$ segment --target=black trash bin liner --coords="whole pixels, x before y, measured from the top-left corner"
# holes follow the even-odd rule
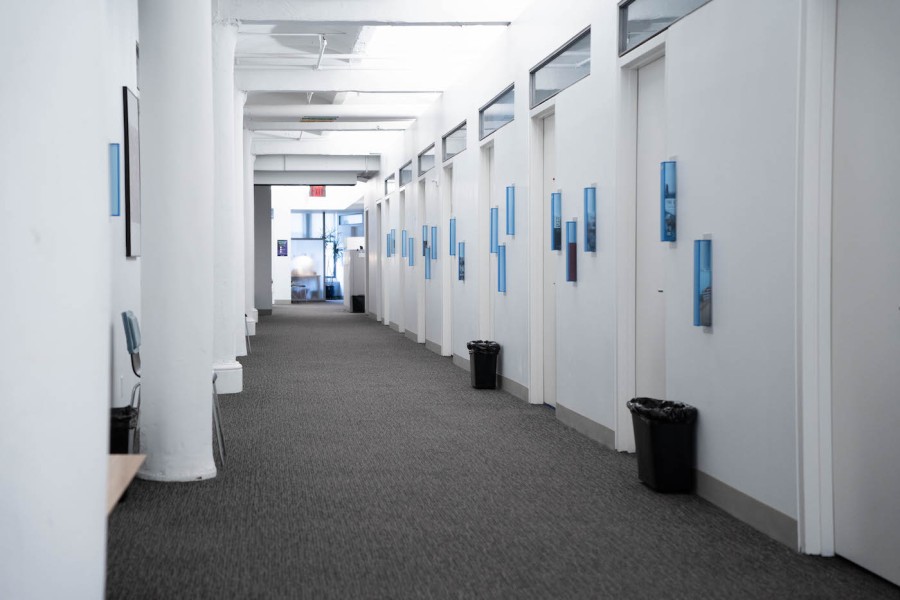
[[[694,471],[696,408],[683,403],[647,398],[635,398],[626,403],[632,415],[638,465],[638,478],[652,489],[661,492],[689,492],[693,490],[695,475]]]
[[[365,310],[365,295],[351,295],[352,313],[363,313]]]
[[[495,389],[497,380],[497,359],[500,349],[500,345],[493,341],[481,340],[467,342],[467,349],[469,350],[470,360],[471,384],[474,389]]]
[[[134,446],[133,440],[138,421],[138,409],[132,406],[127,406],[123,407],[115,407],[111,409],[110,440],[110,454],[131,454]]]

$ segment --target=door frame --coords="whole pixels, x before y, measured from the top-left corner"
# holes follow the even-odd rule
[[[530,158],[529,179],[530,197],[528,218],[530,231],[528,248],[529,256],[529,317],[531,325],[529,329],[529,380],[528,403],[540,405],[544,403],[544,332],[543,313],[544,259],[543,234],[544,220],[547,204],[543,196],[544,134],[544,119],[555,114],[555,101],[530,114]]]
[[[800,71],[797,134],[797,236],[795,270],[797,274],[796,335],[796,359],[798,546],[802,553],[834,556],[833,468],[832,453],[832,329],[831,325],[832,263],[832,186],[835,77],[838,0],[801,0]]]
[[[616,196],[619,200],[615,207],[616,245],[616,334],[615,447],[618,451],[635,452],[632,418],[625,403],[636,395],[636,232],[637,222],[636,199],[637,189],[638,69],[666,56],[666,31],[619,59],[619,90],[618,94]]]

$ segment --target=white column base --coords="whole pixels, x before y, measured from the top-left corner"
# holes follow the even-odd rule
[[[257,308],[253,308],[248,311],[247,315],[252,321],[257,322],[258,322],[259,318],[259,314]]]
[[[231,361],[222,363],[214,363],[213,369],[217,376],[216,389],[219,394],[229,394],[242,392],[242,386],[243,378],[242,365],[236,361]]]
[[[248,315],[247,322],[247,331],[249,336],[255,336],[256,332],[256,327],[257,321],[252,319]]]
[[[136,476],[140,479],[145,480],[163,482],[189,482],[210,479],[216,477],[217,471],[214,465],[197,471],[179,471],[169,472],[149,471],[139,470]]]

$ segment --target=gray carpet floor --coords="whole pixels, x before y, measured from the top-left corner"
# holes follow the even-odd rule
[[[113,598],[899,598],[900,589],[843,560],[803,556],[770,539],[694,495],[658,495],[638,482],[634,457],[610,451],[559,423],[549,408],[528,405],[503,392],[471,389],[467,372],[365,316],[346,313],[340,305],[280,306],[259,324],[251,355],[243,359],[245,392],[221,398],[227,439],[228,465],[214,480],[179,485],[137,481],[109,519],[107,597]]]

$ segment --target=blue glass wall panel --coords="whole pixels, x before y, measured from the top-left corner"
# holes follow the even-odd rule
[[[386,255],[388,258],[391,257],[391,237],[389,231],[386,235]]]
[[[596,220],[597,216],[596,209],[596,188],[592,187],[584,188],[584,218],[585,222],[584,229],[584,252],[596,252],[596,237],[597,225]]]
[[[426,251],[425,260],[425,279],[430,281],[431,277],[431,253]]]
[[[428,249],[428,226],[423,224],[422,229],[422,253],[423,257],[427,255]]]
[[[449,254],[452,256],[456,255],[456,219],[451,217],[449,227]]]
[[[438,228],[434,225],[431,229],[431,238],[430,242],[431,250],[431,258],[436,261],[438,257]]]
[[[566,226],[566,281],[571,282],[577,281],[577,221],[567,221]]]
[[[396,229],[391,229],[391,254],[392,256],[396,254]]]
[[[463,281],[465,280],[465,242],[459,242],[458,249],[458,280]]]
[[[561,250],[561,238],[562,234],[561,229],[561,193],[555,192],[551,194],[550,212],[551,234],[551,250]]]
[[[502,244],[498,246],[498,291],[501,293],[506,293],[507,289],[506,280],[506,244]]]
[[[496,206],[490,209],[490,253],[497,253],[499,240],[498,241],[499,234],[498,230],[499,220],[499,210]]]
[[[118,143],[110,143],[108,148],[109,168],[110,213],[110,216],[120,216],[121,212],[120,191],[120,147]]]
[[[515,186],[508,186],[506,189],[506,235],[515,236]]]
[[[694,245],[694,326],[712,326],[712,264],[711,255],[712,249],[711,240],[695,240]]]
[[[661,241],[671,242],[676,241],[677,235],[677,223],[676,219],[677,199],[676,174],[676,163],[673,161],[666,161],[661,163],[660,169],[661,225]]]
[[[408,239],[408,266],[413,267],[415,263],[414,262],[414,257],[415,253],[414,250],[415,246],[414,241],[414,237],[410,236]]]
[[[404,228],[401,232],[401,257],[406,259],[408,251],[408,232]]]

